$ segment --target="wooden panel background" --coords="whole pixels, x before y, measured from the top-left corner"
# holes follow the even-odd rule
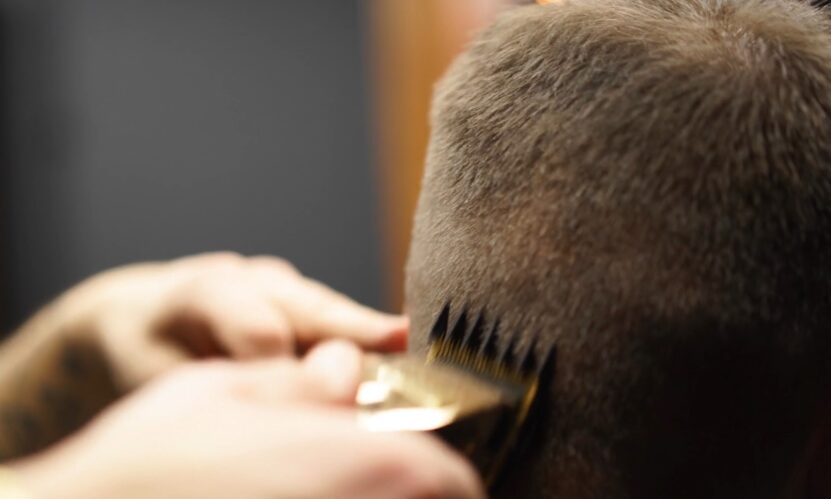
[[[491,21],[498,12],[512,2],[508,0],[368,0],[371,34],[371,51],[378,162],[379,166],[381,221],[383,226],[387,307],[399,311],[403,302],[403,271],[410,239],[412,218],[418,195],[429,131],[428,112],[434,83],[476,32]]]

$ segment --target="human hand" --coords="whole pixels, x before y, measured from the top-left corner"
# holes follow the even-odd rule
[[[190,257],[167,263],[140,264],[119,268],[94,277],[67,293],[55,308],[58,316],[53,322],[72,326],[62,328],[93,339],[103,352],[119,386],[126,391],[183,362],[196,358],[223,356],[246,359],[278,355],[292,355],[324,339],[344,337],[368,349],[390,351],[405,349],[408,328],[406,318],[383,314],[362,306],[321,284],[304,277],[287,262],[273,257],[246,258],[233,254],[222,253]]]
[[[482,486],[469,464],[428,435],[368,433],[358,428],[353,410],[346,404],[330,405],[353,400],[359,377],[360,352],[348,343],[336,342],[317,346],[301,361],[286,359],[238,364],[211,362],[187,367],[154,383],[110,409],[85,430],[56,449],[15,467],[34,497],[41,499],[144,499],[150,497],[161,499],[269,499],[299,497],[312,499],[483,498]]]

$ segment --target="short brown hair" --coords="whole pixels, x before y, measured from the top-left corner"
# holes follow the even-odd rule
[[[457,60],[435,92],[432,135],[407,272],[407,304],[413,318],[414,348],[422,348],[430,323],[447,301],[483,310],[527,343],[533,333],[558,346],[558,370],[547,397],[551,403],[539,452],[526,458],[507,478],[513,496],[587,498],[774,498],[793,484],[820,411],[831,394],[831,40],[828,18],[808,5],[791,0],[571,0],[560,5],[521,7],[505,15]]]

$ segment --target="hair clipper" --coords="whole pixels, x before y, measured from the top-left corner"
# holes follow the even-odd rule
[[[535,408],[541,380],[548,382],[552,379],[556,351],[551,347],[541,356],[538,345],[533,343],[519,356],[513,340],[502,348],[498,345],[499,323],[495,322],[487,332],[484,317],[481,313],[469,330],[467,323],[467,313],[463,311],[453,326],[449,328],[450,308],[446,305],[431,329],[429,348],[426,358],[409,355],[369,356],[364,368],[364,376],[357,395],[359,425],[370,431],[420,431],[433,432],[470,459],[489,486],[493,485],[507,457],[515,447]]]

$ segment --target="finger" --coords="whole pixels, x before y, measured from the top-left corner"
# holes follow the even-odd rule
[[[376,482],[379,487],[379,491],[373,491],[372,497],[446,497],[472,499],[484,499],[486,495],[480,477],[469,462],[461,456],[433,437],[423,434],[389,434],[385,435],[373,434],[381,450],[389,454],[386,458],[395,465],[391,475]]]
[[[321,352],[321,357],[317,357],[310,363],[301,363],[293,359],[284,358],[275,360],[252,362],[235,366],[235,390],[238,395],[254,402],[283,408],[286,403],[339,404],[346,402],[346,392],[352,388],[341,380],[331,381],[332,372],[320,373],[320,359],[332,354]],[[327,366],[324,370],[331,369]]]
[[[318,345],[308,353],[303,362],[303,368],[311,377],[315,378],[321,390],[325,392],[325,399],[334,402],[348,404],[354,404],[361,376],[362,362],[362,351],[355,345],[343,340],[334,340]]]
[[[434,497],[446,497],[476,499],[484,499],[486,495],[480,476],[469,461],[432,436],[426,435],[407,435],[411,438],[419,438],[423,443],[421,451],[416,448],[412,456],[415,466],[424,466],[428,463],[433,463],[433,469],[439,485],[439,492]]]
[[[116,381],[120,388],[127,390],[140,386],[157,376],[189,362],[191,358],[185,350],[166,342],[157,340],[143,333],[135,322],[131,320],[122,320],[119,316],[107,320],[101,327],[110,330],[125,332],[119,335],[101,335],[102,345],[108,358],[112,360],[111,364],[119,366]],[[135,354],[140,351],[140,355]]]
[[[237,253],[228,251],[222,251],[218,252],[211,252],[187,256],[179,258],[170,262],[173,267],[185,268],[186,270],[204,271],[211,268],[220,268],[241,267],[244,263],[245,257]]]
[[[255,268],[265,269],[278,275],[282,275],[291,278],[298,278],[302,276],[295,266],[285,259],[268,255],[260,255],[258,256],[253,256],[247,259],[247,263],[250,267]]]
[[[208,329],[216,338],[220,345],[236,358],[254,358],[278,355],[287,355],[293,353],[294,343],[289,321],[255,283],[250,282],[248,274],[240,270],[232,271],[213,274],[196,282],[190,290],[183,291],[181,302],[174,304],[174,309],[178,308],[179,313],[188,314],[208,325]]]
[[[215,357],[229,357],[229,352],[224,344],[219,342],[213,326],[206,317],[204,313],[194,311],[184,312],[180,311],[175,313],[163,315],[153,326],[156,336],[165,342],[176,346],[187,352],[196,359],[205,359]]]
[[[290,359],[270,360],[236,366],[236,392],[243,397],[259,404],[273,405],[278,406],[289,401],[317,401],[319,397],[319,390],[315,380],[309,377],[298,362]]]
[[[309,344],[328,339],[341,338],[353,341],[366,348],[385,351],[398,351],[406,348],[409,325],[408,319],[404,317],[381,313],[358,303],[320,283],[297,275],[292,277],[277,269],[270,268],[266,262],[259,261],[252,269],[258,279],[287,316],[299,343]]]
[[[387,352],[401,351],[406,349],[409,330],[409,318],[382,313],[362,305],[316,281],[303,279],[298,282],[297,291],[283,302],[283,308],[293,327],[298,342],[308,344],[328,339],[339,338],[353,341],[368,349]]]
[[[132,386],[140,386],[146,383],[155,377],[173,370],[192,361],[192,358],[184,351],[168,344],[160,343],[154,345],[149,342],[147,346],[138,351],[142,351],[142,358],[134,364]]]

